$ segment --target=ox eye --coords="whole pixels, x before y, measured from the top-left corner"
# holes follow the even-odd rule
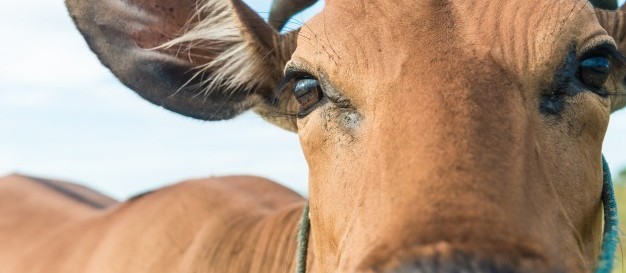
[[[609,77],[610,73],[610,62],[607,57],[599,56],[595,56],[582,60],[579,64],[578,69],[576,73],[576,77],[585,85],[589,87],[598,94],[603,94],[602,90],[604,85],[607,81]]]
[[[324,97],[322,90],[318,81],[312,78],[304,78],[296,80],[294,88],[294,94],[300,106],[300,114],[305,115],[313,109]]]

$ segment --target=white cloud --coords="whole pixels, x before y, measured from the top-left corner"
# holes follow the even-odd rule
[[[612,115],[607,134],[604,143],[603,151],[614,173],[618,172],[626,167],[626,110],[622,110]]]
[[[172,114],[141,100],[133,93],[123,86],[98,62],[72,24],[62,1],[38,0],[7,1],[0,10],[0,32],[5,37],[11,37],[0,44],[3,54],[0,65],[0,173],[19,171],[41,176],[62,178],[82,182],[121,199],[145,190],[191,177],[231,174],[255,174],[275,179],[302,192],[306,190],[307,168],[296,136],[273,127],[250,113],[229,122],[204,123]],[[606,153],[614,168],[626,166],[626,112],[617,114],[612,120],[605,147]],[[250,1],[255,10],[268,10],[269,1]],[[309,11],[304,17],[310,16],[314,11]]]
[[[56,177],[83,182],[121,199],[147,189],[191,177],[245,173],[273,178],[303,192],[306,188],[307,169],[295,135],[273,127],[251,114],[226,122],[205,123],[176,115],[147,103],[119,83],[97,60],[71,22],[62,1],[24,0],[5,3],[0,11],[0,31],[13,42],[0,44],[4,55],[0,63],[0,173],[16,171],[48,177]],[[270,1],[254,1],[253,7],[267,9]]]

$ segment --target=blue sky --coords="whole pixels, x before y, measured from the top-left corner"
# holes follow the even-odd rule
[[[5,2],[0,12],[0,31],[6,39],[0,45],[4,56],[0,60],[0,175],[12,172],[70,180],[85,184],[120,199],[151,189],[193,177],[235,174],[252,174],[271,178],[302,193],[306,193],[307,169],[296,135],[274,127],[253,114],[246,114],[231,121],[207,123],[175,115],[145,102],[118,82],[97,60],[73,26],[61,0],[22,0]],[[626,111],[613,115],[604,149],[607,157],[615,170],[626,167]],[[271,1],[249,1],[256,11],[267,11]],[[322,7],[319,3],[314,9],[298,18],[301,22]]]

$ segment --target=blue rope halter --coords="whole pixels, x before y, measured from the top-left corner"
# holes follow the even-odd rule
[[[602,199],[604,211],[604,225],[602,245],[601,251],[595,273],[611,273],[617,245],[619,231],[617,206],[615,198],[613,184],[609,166],[604,156],[602,156],[603,170],[603,182]],[[309,215],[309,207],[308,201],[304,208],[297,237],[298,242],[296,262],[296,273],[306,273],[309,235],[311,227]]]
[[[596,273],[610,273],[613,267],[613,263],[618,240],[619,231],[617,205],[615,198],[614,190],[609,166],[603,155],[602,159],[604,175],[603,176],[603,184],[602,199],[604,210],[604,229],[603,234],[602,247],[597,266]]]

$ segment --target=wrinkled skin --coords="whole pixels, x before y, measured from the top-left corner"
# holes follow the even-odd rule
[[[149,101],[184,115],[207,120],[226,120],[250,108],[281,127],[297,132],[310,170],[309,182],[311,229],[307,272],[380,272],[384,273],[451,272],[590,272],[595,266],[600,247],[602,220],[602,182],[601,149],[610,114],[626,105],[621,52],[626,52],[623,11],[599,11],[583,0],[494,1],[490,0],[357,1],[327,0],[325,9],[299,30],[282,35],[263,22],[238,0],[210,0],[198,17],[193,15],[195,1],[127,0],[123,6],[115,0],[67,0],[70,13],[92,49],[120,80]],[[293,272],[293,238],[302,200],[270,182],[243,177],[232,188],[225,179],[210,179],[196,186],[183,186],[140,201],[141,206],[127,203],[107,213],[123,218],[100,216],[82,220],[90,226],[109,220],[108,226],[127,226],[126,217],[145,223],[148,219],[139,217],[144,209],[156,214],[160,205],[173,203],[201,188],[207,198],[192,199],[197,208],[207,209],[202,221],[192,223],[203,228],[174,235],[173,241],[210,248],[187,248],[183,254],[170,252],[167,244],[149,244],[163,238],[159,232],[146,235],[132,228],[100,229],[91,239],[107,234],[114,241],[104,249],[81,249],[80,254],[97,258],[91,268],[120,263],[119,272],[141,272],[149,262],[151,272],[171,272],[166,266],[200,272],[250,272],[271,260],[271,272]],[[591,88],[579,71],[586,60],[602,55],[610,64],[600,88]],[[129,261],[117,241],[120,237],[151,250],[144,263]],[[274,237],[264,245],[241,239],[241,234],[253,230],[256,222],[269,223]],[[176,220],[197,217],[193,210],[172,211],[162,211]],[[206,265],[203,254],[229,250]],[[298,86],[313,82],[308,94],[303,101]],[[71,257],[55,257],[56,266],[71,264]],[[231,215],[239,221],[230,225],[215,224]],[[166,230],[171,223],[161,218],[152,223]],[[210,202],[228,195],[228,207]],[[171,37],[175,38],[167,47],[154,48]],[[253,70],[255,75],[226,74]],[[179,83],[194,83],[178,91]],[[206,12],[216,6],[224,13]],[[252,245],[271,251],[258,253]],[[187,27],[182,18],[194,18]],[[51,249],[38,249],[42,253],[52,253]],[[233,62],[215,62],[227,57]]]
[[[419,268],[434,261],[455,263],[456,255],[466,255],[473,259],[524,272],[586,272],[593,268],[599,250],[601,227],[601,147],[610,112],[610,100],[588,91],[566,97],[564,110],[557,114],[541,113],[540,104],[571,49],[578,53],[603,43],[614,44],[613,40],[598,23],[591,7],[580,1],[424,1],[416,5],[414,1],[355,4],[350,1],[331,1],[323,12],[310,21],[302,31],[298,47],[287,67],[306,71],[319,79],[326,88],[351,102],[347,109],[326,103],[298,122],[298,131],[310,169],[310,195],[314,262],[321,272],[388,272],[397,268]]]

